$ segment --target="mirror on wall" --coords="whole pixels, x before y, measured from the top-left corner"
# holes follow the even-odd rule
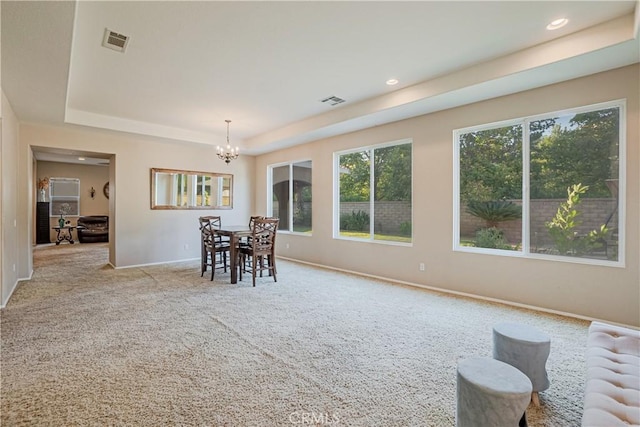
[[[233,197],[233,175],[220,173],[151,168],[151,209],[231,209]]]

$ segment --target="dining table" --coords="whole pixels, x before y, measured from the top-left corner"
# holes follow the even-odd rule
[[[252,236],[252,229],[247,225],[231,225],[229,226],[224,226],[215,229],[215,233],[221,236],[229,237],[230,249],[230,255],[231,283],[236,284],[238,280],[239,256],[239,243],[241,238]]]

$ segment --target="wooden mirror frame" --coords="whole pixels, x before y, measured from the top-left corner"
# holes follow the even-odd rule
[[[173,169],[151,168],[150,172],[151,190],[150,194],[151,210],[192,210],[233,209],[233,175],[230,174]],[[197,188],[198,185],[202,185],[206,182],[207,178],[212,182],[220,182],[221,193],[217,196],[215,201],[210,201],[211,204],[201,204],[202,198],[198,191],[202,192],[207,186],[202,189]],[[164,175],[168,175],[177,181],[169,185],[165,184],[166,188],[165,193],[165,199],[171,199],[173,203],[169,203],[165,200],[159,200],[160,180]],[[179,191],[178,186],[182,186],[183,191]],[[190,190],[194,186],[194,182],[196,186],[195,190]],[[183,202],[178,201],[181,198],[186,200]],[[228,179],[228,186],[224,183]],[[191,197],[187,193],[192,192]],[[228,195],[224,193],[228,190]]]

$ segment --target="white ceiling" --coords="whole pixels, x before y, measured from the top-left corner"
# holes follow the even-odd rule
[[[626,1],[380,2],[304,1],[294,2],[144,1],[18,2],[2,0],[2,87],[21,121],[84,125],[215,145],[225,143],[226,119],[231,119],[231,142],[244,152],[256,154],[292,145],[627,65],[639,61],[637,1]],[[131,37],[125,54],[101,46],[105,27]],[[560,30],[548,31],[544,27],[559,16],[569,18],[569,24]],[[347,101],[332,108],[319,100],[334,95]],[[396,87],[384,84],[391,77],[401,81]]]

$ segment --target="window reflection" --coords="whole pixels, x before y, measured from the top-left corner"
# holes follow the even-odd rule
[[[232,209],[232,189],[233,175],[227,174],[152,168],[151,173],[151,209]]]

